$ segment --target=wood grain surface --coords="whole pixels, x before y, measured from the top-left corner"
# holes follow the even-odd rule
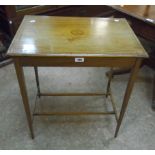
[[[8,55],[13,56],[72,56],[76,55],[89,56],[114,57],[147,57],[147,54],[137,38],[125,19],[103,18],[97,18],[75,17],[54,17],[46,16],[25,16],[14,38],[8,51]]]

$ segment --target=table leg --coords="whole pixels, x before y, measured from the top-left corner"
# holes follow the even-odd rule
[[[152,101],[152,109],[155,110],[155,76],[154,74],[153,83],[153,88]]]
[[[113,69],[111,68],[107,75],[108,75],[108,82],[106,92],[106,98],[107,98],[110,92],[110,87],[111,81],[113,77],[112,73],[113,75]]]
[[[141,63],[141,59],[140,58],[136,60],[135,64],[132,69],[131,72],[127,87],[125,93],[122,106],[121,109],[121,110],[118,121],[117,126],[115,132],[115,137],[117,137],[118,132],[122,121],[127,107],[129,99],[131,94],[135,79],[136,79],[136,76],[140,67]]]
[[[148,17],[150,8],[150,5],[146,5],[143,15],[144,17]]]
[[[19,85],[22,98],[26,114],[29,127],[32,139],[34,138],[34,136],[32,122],[31,114],[28,100],[27,92],[26,88],[24,75],[23,68],[20,64],[18,60],[14,60],[16,61],[14,62],[17,76],[18,81]]]
[[[34,66],[35,75],[37,88],[38,92],[38,96],[40,97],[40,87],[39,80],[38,71],[38,67]]]

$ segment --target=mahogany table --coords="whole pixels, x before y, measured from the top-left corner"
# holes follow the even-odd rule
[[[24,76],[23,69],[24,66],[34,67],[35,71],[38,92],[37,97],[46,96],[81,96],[104,95],[111,98],[113,109],[113,111],[103,112],[62,112],[40,113],[34,112],[33,115],[75,115],[114,114],[116,119],[117,125],[115,132],[115,137],[117,136],[121,123],[127,107],[130,96],[137,73],[142,60],[148,56],[144,49],[141,45],[137,38],[125,19],[103,18],[68,17],[60,17],[38,16],[25,16],[7,52],[13,59],[20,88],[20,90],[23,102],[31,135],[32,139],[34,136],[32,121],[32,116],[29,104],[28,99]],[[110,87],[111,77],[110,75],[106,93],[59,93],[44,93],[40,91],[38,73],[37,67],[41,66],[50,67],[50,66],[59,67],[124,67],[130,67],[132,68],[130,77],[128,82],[119,116],[117,114],[116,107],[114,103]]]

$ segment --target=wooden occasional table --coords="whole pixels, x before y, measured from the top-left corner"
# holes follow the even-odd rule
[[[30,67],[34,67],[35,71],[38,92],[36,96],[77,96],[106,95],[107,98],[109,95],[112,101],[113,111],[109,112],[71,112],[35,113],[34,111],[33,115],[79,115],[102,114],[114,114],[116,119],[117,125],[115,133],[115,137],[117,136],[120,126],[128,104],[129,99],[137,73],[142,60],[148,56],[125,19],[102,18],[68,17],[59,17],[37,16],[25,16],[9,48],[8,53],[13,59],[20,88],[22,98],[31,135],[34,139],[34,135],[32,123],[32,118],[28,100],[27,92],[24,78],[23,67],[27,66]],[[38,74],[37,67],[41,66],[51,67],[49,66],[59,67],[124,67],[132,67],[131,75],[128,82],[123,101],[119,117],[118,118],[115,105],[113,101],[110,87],[111,77],[110,75],[106,93],[63,93],[59,94],[55,93],[44,93],[40,91]]]

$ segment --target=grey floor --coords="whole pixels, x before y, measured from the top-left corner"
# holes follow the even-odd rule
[[[113,138],[116,124],[114,116],[61,116],[39,117],[34,117],[34,123],[35,139],[33,140],[30,138],[25,115],[14,68],[12,64],[0,69],[0,149],[103,149],[155,149],[155,112],[152,111],[151,106],[152,89],[153,71],[146,67],[140,70],[139,75],[132,93],[127,111],[117,138]],[[106,68],[39,68],[40,81],[41,85],[41,90],[45,92],[101,92],[105,91],[107,79],[105,75]],[[109,100],[102,97],[49,97],[43,98],[38,102],[36,110],[49,111],[49,110],[58,111],[97,111],[110,110],[111,108]],[[129,75],[128,73],[127,75],[118,76],[113,79],[112,88],[118,111],[119,111]],[[34,106],[35,97],[36,91],[36,86],[33,68],[24,68],[29,98],[32,109]]]

